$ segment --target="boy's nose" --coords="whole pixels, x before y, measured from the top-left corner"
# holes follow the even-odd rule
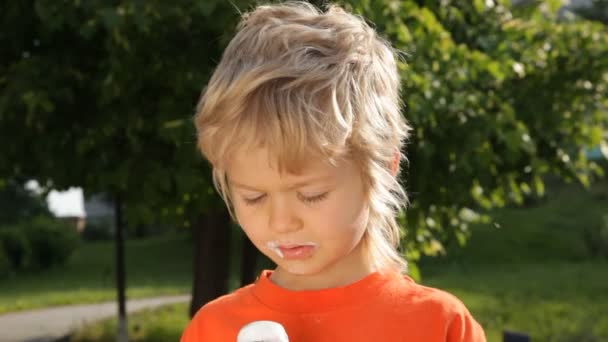
[[[269,209],[269,227],[274,231],[280,233],[284,233],[298,230],[302,227],[302,222],[298,218],[294,210],[290,206],[287,201],[279,199],[279,200],[274,200]]]

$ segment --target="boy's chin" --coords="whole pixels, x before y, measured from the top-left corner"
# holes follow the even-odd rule
[[[314,262],[314,261],[310,259],[308,260],[302,261],[280,260],[276,260],[277,267],[275,271],[282,275],[299,276],[312,276],[321,273],[324,269],[323,265]]]

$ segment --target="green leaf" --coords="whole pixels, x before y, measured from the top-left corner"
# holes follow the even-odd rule
[[[423,280],[422,279],[420,271],[418,266],[417,263],[410,261],[408,261],[408,275],[415,281],[419,283]]]
[[[101,9],[101,14],[105,27],[110,31],[119,26],[119,25],[121,21],[121,17],[117,14],[116,9],[112,8],[105,8]]]

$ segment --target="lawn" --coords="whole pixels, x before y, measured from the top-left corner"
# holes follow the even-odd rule
[[[448,257],[422,260],[420,264],[424,284],[444,289],[458,296],[485,328],[489,341],[501,341],[502,331],[506,329],[530,334],[533,341],[574,342],[608,341],[608,260],[591,256],[585,241],[584,230],[600,223],[600,217],[608,212],[608,186],[605,182],[590,192],[573,186],[552,187],[547,199],[529,208],[506,208],[494,212],[495,223],[472,227],[473,235],[466,248],[460,250],[450,245]],[[131,241],[128,245],[129,293],[133,296],[151,294],[188,292],[190,288],[191,258],[187,237],[176,236],[171,238],[159,238],[143,241]],[[65,271],[53,271],[41,282],[39,277],[30,274],[29,279],[12,279],[12,285],[0,284],[0,303],[3,308],[9,307],[10,299],[19,298],[33,306],[36,299],[49,305],[48,293],[57,293],[66,301],[82,282],[100,285],[102,272],[98,269],[112,269],[111,245],[87,245],[79,252],[82,260],[74,259],[68,266],[75,275],[62,280]],[[152,311],[146,311],[130,316],[129,327],[131,341],[177,341],[188,320],[186,303]],[[115,320],[108,320],[81,330],[71,339],[75,342],[91,342],[114,341]],[[109,275],[100,291],[106,299],[114,299],[113,280]],[[71,301],[97,301],[89,293]],[[85,262],[84,258],[91,258],[94,262]],[[84,288],[89,292],[93,285]],[[13,291],[6,295],[5,290]]]
[[[43,272],[23,274],[0,281],[0,314],[6,312],[60,305],[91,303],[116,300],[116,286],[114,272],[114,251],[113,242],[104,242],[84,243],[72,256],[67,265]],[[164,295],[190,293],[192,278],[192,243],[187,234],[174,234],[143,240],[130,240],[126,242],[125,252],[127,277],[127,298],[137,298]]]
[[[189,321],[187,315],[188,309],[187,304],[176,304],[153,310],[145,310],[137,313],[130,316],[128,322],[129,342],[158,342],[179,341],[183,329]],[[116,319],[111,319],[90,326],[77,332],[70,338],[69,342],[115,342],[117,328]]]
[[[608,262],[590,262],[588,263],[569,263],[505,265],[467,268],[462,266],[438,267],[432,270],[438,273],[425,277],[425,284],[445,289],[461,298],[484,327],[490,342],[502,341],[501,334],[504,329],[531,334],[533,341],[576,342],[608,341],[608,292],[605,287],[608,282]],[[137,342],[177,341],[188,320],[186,304],[180,304],[153,311],[146,311],[131,315],[129,323],[130,341]],[[116,321],[112,319],[81,330],[70,340],[73,342],[115,342]]]
[[[464,266],[456,264],[440,267],[433,267],[423,282],[428,285],[445,289],[459,297],[463,301],[485,329],[489,341],[501,341],[502,330],[524,332],[531,335],[533,341],[589,342],[594,341],[608,341],[608,279],[608,262],[590,262],[576,263],[562,262],[558,263],[503,264],[480,266]]]
[[[462,299],[485,328],[490,341],[501,341],[502,330],[506,329],[528,333],[534,341],[608,341],[608,261],[591,255],[590,250],[585,242],[585,230],[596,228],[602,224],[602,217],[608,214],[608,184],[604,182],[587,191],[573,185],[552,187],[546,199],[528,208],[505,208],[492,213],[495,220],[491,224],[472,227],[472,237],[465,249],[460,249],[450,246],[447,257],[422,260],[423,283],[450,291]]]

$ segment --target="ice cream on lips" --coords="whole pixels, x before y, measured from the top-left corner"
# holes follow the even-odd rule
[[[298,259],[305,258],[311,255],[318,246],[319,245],[313,242],[297,243],[275,241],[271,241],[267,243],[267,247],[271,250],[278,256],[282,259]]]

